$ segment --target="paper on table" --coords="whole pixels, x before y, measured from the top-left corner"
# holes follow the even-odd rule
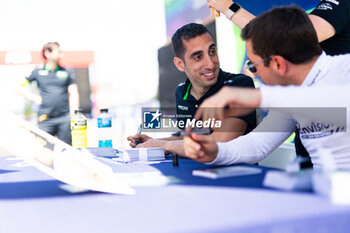
[[[89,147],[85,149],[82,150],[86,150],[90,153],[97,157],[114,158],[116,158],[117,157],[115,148],[110,147]]]
[[[136,161],[129,163],[123,163],[115,162],[114,158],[113,160],[103,158],[97,158],[105,164],[110,165],[118,178],[124,183],[132,187],[141,187],[158,186],[162,186],[167,184],[173,181],[173,178],[165,176],[159,170],[153,166],[150,166],[149,162],[140,161]]]
[[[312,184],[311,178],[312,176],[312,169],[306,169],[295,173],[289,173],[282,171],[268,171],[265,176],[263,182],[263,186],[279,189],[291,191],[293,190],[300,191],[306,191],[311,190]]]
[[[209,168],[207,169],[193,170],[192,175],[196,176],[200,176],[214,179],[218,178],[222,178],[236,176],[251,175],[261,173],[261,169],[260,168],[241,166],[231,166],[227,167]]]
[[[165,160],[165,156],[164,149],[162,148],[134,148],[130,149],[120,150],[119,157],[118,161],[123,162],[142,161],[154,161]]]
[[[57,179],[71,185],[97,191],[122,194],[132,194],[136,193],[133,189],[123,183],[116,177],[111,168],[95,159],[93,155],[85,151],[82,152],[74,148],[21,119],[17,116],[11,113],[0,110],[0,148],[14,155],[21,157],[40,170]]]

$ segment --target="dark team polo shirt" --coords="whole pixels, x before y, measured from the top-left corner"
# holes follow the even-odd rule
[[[332,25],[336,31],[334,36],[320,43],[323,50],[329,55],[337,55],[341,54],[350,53],[350,0],[322,0],[317,6],[310,14],[316,15],[324,19]]]
[[[241,74],[233,74],[225,72],[220,69],[219,75],[216,84],[211,87],[198,101],[190,94],[191,86],[189,79],[184,82],[179,84],[175,90],[176,112],[178,116],[184,116],[182,117],[178,117],[178,120],[185,120],[189,118],[192,119],[197,109],[204,100],[218,92],[223,86],[246,87],[254,87],[253,80],[249,77],[245,75]],[[245,133],[247,133],[254,129],[256,125],[256,111],[246,116],[238,117],[248,123]]]
[[[41,68],[34,69],[29,77],[25,78],[30,82],[36,81],[42,98],[42,103],[39,108],[38,113],[39,117],[40,116],[45,113],[49,117],[55,117],[63,115],[69,112],[69,103],[68,86],[75,83],[71,73],[63,67],[58,66],[56,70],[47,70],[45,66]]]

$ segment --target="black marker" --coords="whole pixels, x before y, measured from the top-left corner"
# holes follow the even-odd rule
[[[179,165],[178,160],[178,156],[175,152],[173,155],[173,166],[178,166]]]
[[[141,134],[142,128],[142,124],[140,124],[138,129],[137,134]],[[138,137],[136,140],[135,138],[135,143],[136,145],[140,143],[140,139]]]

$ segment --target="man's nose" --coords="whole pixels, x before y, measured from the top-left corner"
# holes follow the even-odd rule
[[[215,62],[214,58],[210,57],[211,56],[206,56],[205,60],[205,64],[206,68],[211,69],[213,69],[215,66]]]

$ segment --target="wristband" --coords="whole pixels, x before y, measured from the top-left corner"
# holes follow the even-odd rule
[[[225,14],[226,17],[230,20],[235,13],[238,12],[241,8],[241,6],[239,4],[235,3],[233,3],[228,9]]]

